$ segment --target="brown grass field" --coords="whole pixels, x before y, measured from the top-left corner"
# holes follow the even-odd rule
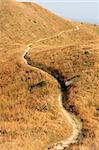
[[[94,25],[82,23],[79,30],[61,34],[60,36],[52,37],[62,31],[67,30],[72,30],[81,23],[63,19],[36,4],[26,3],[18,3],[13,0],[0,0],[0,150],[44,150],[54,143],[65,139],[71,135],[73,130],[71,125],[62,113],[59,106],[58,99],[60,89],[59,85],[53,77],[57,79],[63,89],[63,105],[70,113],[75,114],[78,119],[82,122],[82,131],[78,142],[69,146],[65,150],[99,150],[99,77],[99,25]],[[30,68],[22,61],[22,55],[29,43],[32,43],[32,48],[25,57],[30,65],[41,69],[52,75],[52,76],[34,68]],[[65,82],[79,75],[79,79],[71,86],[65,89],[63,87]],[[47,37],[47,40],[36,43],[34,41]]]

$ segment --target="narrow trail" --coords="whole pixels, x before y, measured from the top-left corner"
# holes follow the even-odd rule
[[[62,101],[62,91],[60,90],[58,98],[58,102],[59,102],[60,109],[65,117],[71,125],[73,129],[73,131],[70,137],[65,139],[66,140],[63,140],[53,144],[54,145],[49,148],[49,149],[52,150],[64,150],[64,148],[69,146],[70,144],[77,143],[78,140],[81,133],[82,128],[82,124],[81,123],[76,117],[76,116],[67,111],[63,106]],[[51,75],[44,71],[40,69],[29,65],[26,59],[25,58],[26,54],[30,51],[31,47],[32,44],[30,44],[32,43],[28,44],[22,56],[22,59],[26,65],[30,68],[37,70],[38,70],[43,73],[47,75],[53,79],[53,80],[59,84],[57,80],[58,79],[56,79]],[[40,39],[34,42],[36,43],[47,40],[53,38],[57,36],[60,36],[61,34],[71,32],[80,30],[81,23],[80,25],[79,23],[79,25],[74,28],[76,29],[72,29],[59,32],[58,34],[51,37]],[[39,46],[36,46],[31,49],[38,47]],[[47,149],[45,150],[48,150],[48,147]]]
[[[79,30],[81,25],[82,24],[80,24],[76,26],[75,29],[64,30],[59,32],[59,33],[54,35],[47,38],[42,38],[38,40],[35,41],[36,43],[47,40],[57,37],[63,34],[63,33],[67,33]]]

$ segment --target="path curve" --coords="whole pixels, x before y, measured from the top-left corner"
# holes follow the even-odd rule
[[[66,139],[53,144],[54,145],[49,148],[51,150],[63,150],[64,148],[69,146],[70,144],[77,143],[78,140],[81,133],[82,128],[82,124],[81,123],[76,117],[77,116],[75,116],[69,112],[63,107],[62,100],[62,94],[61,90],[60,90],[58,98],[60,109],[66,118],[66,121],[68,118],[68,122],[72,125],[73,130],[72,135],[68,138]],[[40,69],[29,65],[26,59],[25,58],[26,54],[28,53],[31,48],[31,44],[32,46],[31,42],[30,44],[28,44],[25,50],[25,51],[22,56],[22,59],[27,66],[28,64],[28,67],[33,69],[34,68],[35,70],[39,70],[41,72],[46,74],[50,77],[54,79],[53,80],[59,84],[57,80],[58,79],[56,79],[51,75],[44,71]],[[79,25],[74,28],[76,29],[71,29],[67,31],[67,30],[59,32],[58,34],[51,37],[47,38],[40,39],[35,41],[36,43],[47,40],[51,38],[53,38],[57,36],[59,36],[64,33],[73,32],[71,31],[76,31],[80,30],[81,23],[80,25],[79,23]],[[33,47],[35,48],[38,46]],[[46,149],[48,150],[48,148]]]

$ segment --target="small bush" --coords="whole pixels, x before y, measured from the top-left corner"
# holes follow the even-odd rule
[[[0,135],[4,135],[8,133],[7,132],[5,129],[0,129]]]
[[[40,87],[43,87],[47,85],[47,82],[45,81],[41,81],[39,84]]]
[[[33,84],[29,85],[28,90],[31,92],[33,88],[38,87],[43,87],[47,85],[47,82],[46,81],[42,81],[36,84]]]
[[[37,23],[35,20],[32,22]]]
[[[87,51],[84,52],[85,55],[89,55],[89,52]]]

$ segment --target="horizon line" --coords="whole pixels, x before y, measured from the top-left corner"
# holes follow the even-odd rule
[[[52,2],[60,2],[58,3],[62,2],[60,3],[65,2],[70,2],[68,3],[74,2],[83,3],[90,2],[94,3],[92,2],[98,2],[99,4],[99,1],[76,1],[78,0],[74,1],[58,1],[52,0],[48,1],[42,0],[44,1],[40,1],[36,0],[38,1],[34,0],[28,0],[30,1],[24,0],[15,0],[18,2],[47,2],[45,3]]]

